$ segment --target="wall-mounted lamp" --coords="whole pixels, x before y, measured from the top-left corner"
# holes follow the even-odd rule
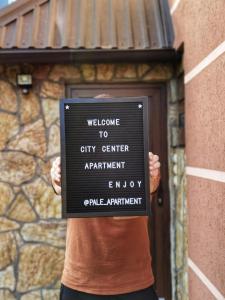
[[[29,90],[32,86],[32,75],[30,74],[18,74],[17,77],[17,85],[21,88],[22,88],[23,95],[24,94],[28,94]]]

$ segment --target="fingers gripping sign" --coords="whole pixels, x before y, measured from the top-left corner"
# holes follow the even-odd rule
[[[60,157],[58,157],[53,161],[52,165],[50,175],[51,173],[51,178],[53,187],[55,191],[57,194],[61,194],[61,164]]]
[[[159,156],[157,155],[155,155],[151,152],[149,152],[149,165],[150,183],[150,193],[152,193],[156,191],[159,185],[161,175],[160,174],[160,168],[161,164],[159,161]]]
[[[151,152],[149,152],[149,169],[150,187],[150,194],[151,194],[156,191],[159,185],[160,179],[160,167],[161,165],[159,161],[159,156],[157,155],[155,155]],[[120,220],[124,220],[138,218],[138,216],[133,216],[131,217],[113,217],[116,219]]]

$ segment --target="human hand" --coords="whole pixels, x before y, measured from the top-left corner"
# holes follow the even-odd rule
[[[150,193],[151,193],[155,192],[159,185],[160,179],[160,167],[161,165],[159,161],[159,156],[157,155],[155,155],[151,152],[149,152],[149,165],[150,189]]]
[[[57,194],[61,194],[61,162],[60,157],[58,157],[53,161],[50,173],[53,187],[55,190]]]
[[[161,175],[160,174],[160,167],[161,165],[159,161],[159,156],[157,155],[155,155],[151,152],[149,152],[149,165],[150,189],[150,193],[151,195],[154,191],[155,192],[159,185]],[[139,216],[127,216],[125,217],[112,217],[115,219],[120,220],[135,219],[141,217]],[[150,194],[150,198],[151,200],[151,196]]]

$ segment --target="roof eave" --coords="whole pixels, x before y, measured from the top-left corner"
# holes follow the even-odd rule
[[[15,64],[23,62],[24,63],[52,63],[50,64],[59,63],[101,63],[124,62],[140,63],[144,62],[153,61],[161,61],[163,62],[168,61],[172,62],[176,61],[180,59],[180,54],[173,48],[166,48],[162,49],[131,50],[124,50],[112,49],[108,50],[100,49],[89,50],[85,49],[0,49],[0,64]]]

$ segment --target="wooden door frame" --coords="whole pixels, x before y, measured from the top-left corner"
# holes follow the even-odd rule
[[[66,96],[70,98],[73,89],[82,90],[89,89],[98,91],[102,89],[112,90],[119,89],[125,89],[129,88],[140,90],[151,90],[151,95],[160,98],[160,115],[164,116],[160,122],[162,129],[159,131],[163,134],[159,139],[166,141],[163,143],[159,143],[161,149],[154,148],[154,145],[150,142],[150,148],[153,153],[161,153],[160,161],[161,161],[162,174],[160,187],[153,197],[152,205],[152,212],[156,215],[155,222],[151,222],[150,230],[151,234],[151,250],[152,254],[157,252],[157,256],[155,254],[155,259],[152,264],[155,277],[160,276],[160,279],[164,284],[166,296],[166,300],[170,300],[171,298],[172,283],[171,279],[170,242],[170,210],[169,187],[168,156],[168,142],[167,138],[168,136],[167,113],[167,102],[166,83],[147,83],[127,82],[123,83],[119,82],[120,83],[86,83],[68,84],[66,87]],[[167,258],[165,264],[161,265],[156,261],[157,257],[161,257],[161,262],[165,254],[159,245],[162,243],[162,237],[157,236],[157,232],[156,227],[162,229],[164,242],[168,247]],[[158,199],[164,195],[163,202],[163,206],[159,208]],[[169,224],[169,228],[168,228],[156,220],[162,220],[167,224]],[[156,138],[159,138],[156,132],[152,131],[153,136],[152,141]],[[161,217],[163,212],[163,218]],[[110,91],[108,91],[109,95]]]
[[[144,83],[132,82],[123,82],[125,83],[118,82],[104,83],[99,83],[93,82],[95,83],[72,83],[66,84],[65,93],[66,97],[68,97],[71,89],[75,88],[79,90],[80,89],[81,90],[85,88],[88,89],[95,89],[97,90],[101,88],[106,89],[112,89],[112,90],[116,88],[122,89],[125,87],[131,87],[135,89],[146,89],[150,88],[152,89],[159,90],[162,92],[164,92],[164,96],[166,96],[166,84],[164,83],[152,83],[148,82]]]

